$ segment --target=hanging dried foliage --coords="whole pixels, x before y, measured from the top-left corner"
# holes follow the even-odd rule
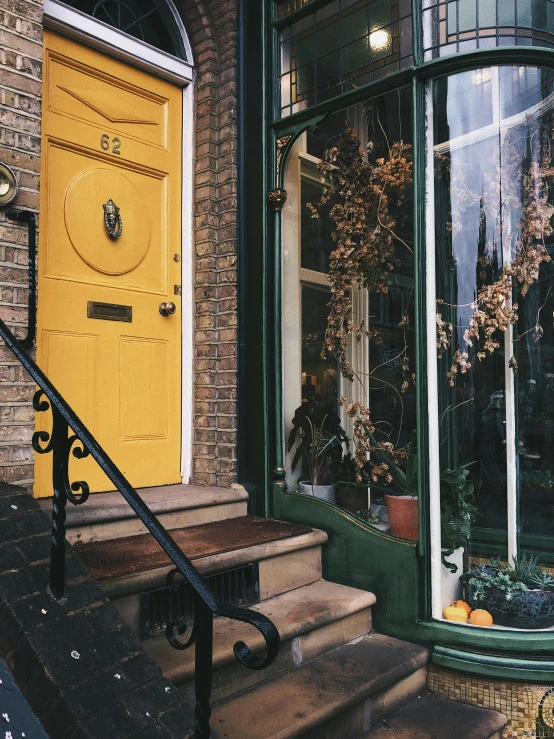
[[[508,245],[513,242],[511,262],[503,267],[498,277],[492,283],[483,285],[479,288],[471,317],[463,336],[464,345],[455,351],[453,364],[447,374],[450,386],[454,386],[457,373],[466,373],[471,367],[468,348],[477,345],[476,357],[480,361],[500,348],[503,334],[518,321],[518,302],[512,302],[515,290],[523,299],[532,284],[538,280],[541,264],[551,260],[545,245],[545,239],[553,234],[551,219],[554,213],[554,208],[549,202],[550,182],[554,173],[550,160],[550,147],[543,151],[542,163],[533,162],[523,167],[522,157],[511,142],[506,142],[504,151],[506,180],[510,183],[504,188],[502,205],[498,215],[501,221],[513,210],[522,208],[520,221],[513,234],[506,227],[502,236]],[[443,321],[441,314],[437,313],[437,348],[439,360],[451,344],[452,326]],[[451,182],[451,189],[456,191],[457,201],[475,202],[481,197],[464,182]],[[449,166],[443,154],[436,163],[443,175],[449,172]],[[487,273],[488,261],[482,256],[478,261],[482,277]],[[464,225],[452,223],[451,228],[453,232],[462,229]]]
[[[318,203],[308,205],[314,218],[319,218],[322,207],[328,204],[335,227],[332,237],[336,243],[336,249],[331,254],[328,278],[331,284],[330,310],[322,355],[324,359],[329,352],[337,359],[342,376],[352,381],[355,374],[347,360],[348,335],[353,334],[359,339],[363,332],[369,335],[364,326],[354,326],[352,320],[352,290],[363,288],[376,293],[387,293],[387,278],[396,265],[395,248],[398,238],[395,234],[396,220],[391,211],[402,204],[406,187],[412,180],[411,147],[401,142],[394,143],[390,148],[388,156],[371,161],[369,156],[362,151],[357,134],[352,128],[331,139],[318,166],[324,190]]]

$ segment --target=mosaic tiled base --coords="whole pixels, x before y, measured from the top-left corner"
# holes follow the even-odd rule
[[[508,722],[503,734],[503,739],[522,739],[527,738],[554,739],[554,686],[519,683],[507,681],[497,681],[465,674],[430,665],[428,676],[428,686],[430,691],[443,697],[485,708],[500,711],[506,715]]]

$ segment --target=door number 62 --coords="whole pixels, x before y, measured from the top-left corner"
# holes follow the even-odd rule
[[[121,140],[117,137],[115,137],[110,141],[108,134],[102,134],[100,141],[101,147],[103,150],[108,151],[110,148],[110,143],[112,144],[111,153],[115,154],[120,155]]]

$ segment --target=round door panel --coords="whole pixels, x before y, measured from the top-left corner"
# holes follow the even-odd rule
[[[131,181],[119,171],[105,168],[95,168],[79,173],[70,184],[65,195],[64,214],[66,229],[73,248],[85,262],[98,272],[110,275],[120,275],[130,272],[140,264],[148,251],[151,235],[150,220],[147,207],[139,191]]]

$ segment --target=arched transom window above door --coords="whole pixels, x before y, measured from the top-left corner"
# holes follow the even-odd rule
[[[183,29],[176,12],[165,0],[66,0],[66,4],[90,16],[173,56],[189,61],[183,41]]]

